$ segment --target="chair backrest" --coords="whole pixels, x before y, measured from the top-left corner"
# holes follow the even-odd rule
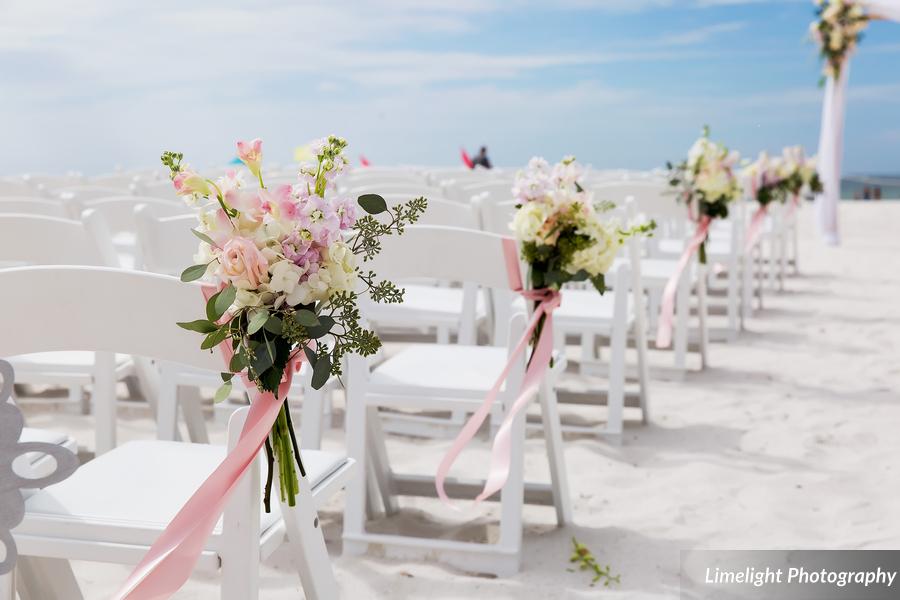
[[[151,180],[140,180],[136,185],[136,189],[137,193],[145,197],[150,197],[168,199],[178,199],[172,182],[167,179]]]
[[[500,235],[511,236],[512,232],[510,226],[516,211],[517,202],[513,200],[509,200],[501,202],[494,202],[477,198],[473,203],[479,209],[481,216],[481,221],[483,230]]]
[[[36,197],[4,197],[0,196],[0,213],[8,214],[12,213],[17,214],[26,214],[39,215],[62,218],[68,217],[66,207],[62,202]]]
[[[23,180],[7,179],[0,179],[0,197],[29,197],[33,196],[37,197],[42,195],[40,188],[36,185],[31,185]]]
[[[0,358],[35,352],[62,351],[86,351],[117,352],[164,360],[210,370],[223,370],[222,357],[199,349],[201,335],[178,328],[175,322],[192,320],[203,315],[204,302],[199,285],[186,284],[171,276],[101,267],[63,266],[36,266],[0,270],[0,289],[17,291],[3,295],[0,325],[5,334],[0,337]],[[58,314],[64,305],[66,318],[47,318],[48,315]]]
[[[162,216],[157,214],[155,205],[140,205],[134,209],[134,215],[139,253],[143,263],[135,266],[151,272],[177,276],[190,264],[192,258],[197,251],[199,240],[189,231],[198,224],[195,215]]]
[[[67,186],[51,189],[51,195],[68,200],[76,200],[80,202],[101,198],[119,196],[129,194],[130,190],[117,187],[90,185],[77,185],[75,186]]]
[[[375,193],[383,196],[386,194],[401,194],[405,195],[409,198],[424,196],[425,197],[442,196],[444,195],[441,189],[431,187],[423,183],[399,182],[391,182],[383,181],[381,182],[367,182],[361,185],[354,184],[354,187],[348,187],[345,192],[354,198],[361,195],[369,193]]]
[[[479,230],[481,225],[479,212],[477,206],[455,202],[439,196],[427,196],[428,208],[416,224],[423,225],[445,226]],[[385,194],[383,196],[389,205],[393,205],[410,200],[410,196],[406,194]]]
[[[174,199],[164,199],[140,196],[115,196],[107,198],[90,200],[80,203],[82,210],[90,209],[101,215],[106,222],[111,234],[115,235],[122,232],[135,232],[135,209],[139,206],[151,206],[155,214],[159,216],[173,216],[187,214],[191,212],[184,202]]]
[[[443,186],[449,198],[461,202],[469,202],[473,196],[487,195],[490,201],[499,202],[504,202],[513,199],[512,189],[514,183],[509,179],[500,179],[492,178],[488,180],[472,182],[456,182]]]
[[[103,245],[103,241],[95,239],[85,225],[79,221],[37,215],[17,214],[0,214],[0,229],[3,233],[0,237],[0,265],[7,267],[21,265],[99,265],[106,264],[109,254],[113,254],[112,249]]]

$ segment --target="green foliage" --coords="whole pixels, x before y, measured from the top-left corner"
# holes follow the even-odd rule
[[[170,169],[170,177],[174,178],[176,174],[181,171],[181,162],[183,159],[183,154],[169,151],[164,151],[161,157],[162,164]]]
[[[590,550],[573,536],[573,551],[570,557],[570,563],[577,563],[580,571],[592,570],[594,574],[590,584],[593,588],[599,581],[603,582],[604,587],[609,587],[612,583],[621,584],[620,575],[612,575],[611,567],[608,565],[603,566],[599,565]]]
[[[193,265],[185,269],[180,276],[181,282],[189,282],[197,280],[204,276],[208,267],[208,264],[203,264],[199,265]]]
[[[388,209],[385,199],[381,196],[377,194],[363,194],[358,199],[358,204],[368,213],[372,215],[379,214],[387,211]]]

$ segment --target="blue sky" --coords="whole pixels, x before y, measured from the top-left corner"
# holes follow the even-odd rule
[[[649,168],[682,156],[704,123],[711,125],[714,136],[746,155],[798,143],[815,152],[820,115],[819,62],[806,33],[813,13],[812,2],[787,0],[565,0],[547,3],[530,0],[386,0],[319,3],[285,2],[182,1],[126,2],[114,0],[0,0],[0,128],[7,139],[0,150],[0,173],[81,171],[97,173],[121,167],[154,166],[162,149],[182,150],[197,166],[228,161],[236,138],[263,137],[270,160],[286,162],[295,146],[330,132],[350,140],[352,154],[364,153],[374,164],[457,164],[458,147],[487,144],[497,165],[516,166],[537,153],[553,160],[569,152],[598,167]],[[900,173],[900,23],[873,23],[852,65],[846,136],[845,172]]]

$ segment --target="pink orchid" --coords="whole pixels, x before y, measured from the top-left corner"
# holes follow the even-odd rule
[[[262,157],[262,151],[261,149],[262,141],[259,137],[250,142],[242,141],[237,142],[238,157],[248,168],[255,176],[259,175]]]

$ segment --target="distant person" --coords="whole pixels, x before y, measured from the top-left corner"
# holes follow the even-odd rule
[[[478,166],[480,166],[486,169],[491,169],[492,167],[491,163],[487,155],[487,150],[486,146],[482,146],[480,149],[478,154],[474,156],[471,160],[473,169]]]
[[[880,187],[881,186],[874,186],[873,193],[873,199],[876,200],[881,200],[882,195],[882,191]]]
[[[870,186],[866,185],[863,190],[863,199],[866,200],[870,200],[871,198],[871,191]]]

